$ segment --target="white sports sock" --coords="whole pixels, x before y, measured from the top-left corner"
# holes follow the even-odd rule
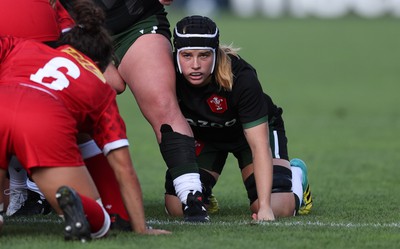
[[[198,173],[188,173],[183,175],[182,175],[173,180],[173,182],[175,189],[177,195],[181,202],[186,205],[187,195],[192,191],[196,192],[197,191],[202,192],[202,185],[200,179],[200,174]]]
[[[30,191],[35,192],[40,195],[40,197],[43,201],[45,198],[45,197],[41,191],[40,191],[38,186],[37,186],[35,182],[32,181],[28,178],[26,181],[26,183],[27,187]]]
[[[303,194],[302,177],[303,173],[301,169],[297,167],[291,167],[292,175],[292,190],[295,195],[299,198],[300,202],[299,206],[301,206],[303,199]]]
[[[25,189],[27,188],[26,181],[27,177],[27,173],[15,156],[13,156],[9,164],[10,185],[10,189]]]

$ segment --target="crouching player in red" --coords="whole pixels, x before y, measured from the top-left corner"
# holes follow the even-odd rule
[[[69,14],[57,0],[5,0],[0,2],[0,36],[9,35],[16,37],[27,38],[49,43],[53,43],[59,39],[61,33],[66,32],[76,24]],[[80,134],[78,140],[80,150],[85,163],[95,183],[100,195],[103,204],[111,217],[111,228],[122,230],[131,230],[129,223],[129,217],[124,207],[121,195],[118,191],[119,187],[107,160],[91,137]],[[9,168],[10,183],[6,193],[10,195],[10,202],[6,210],[5,214],[9,216],[45,214],[50,211],[47,203],[35,183],[27,179],[26,172],[14,157],[11,161]],[[117,92],[119,88],[119,82],[116,84],[111,84],[107,81]],[[1,200],[0,202],[0,212],[1,210]],[[104,184],[106,180],[108,184]]]
[[[55,41],[59,39],[61,32],[66,31],[71,28],[75,23],[68,13],[58,1],[54,0],[2,0],[0,3],[0,36],[9,35],[17,37],[33,39],[44,42]],[[0,187],[1,191],[0,198],[0,212],[3,211],[2,205],[6,208],[4,211],[7,216],[16,215],[20,214],[24,215],[40,213],[46,213],[51,210],[45,211],[47,206],[45,200],[39,198],[39,195],[34,192],[27,190],[27,178],[26,171],[22,169],[16,158],[13,158],[9,167],[9,172],[10,182]],[[10,195],[8,204],[1,199],[3,191],[2,187],[7,188],[4,192],[6,195]]]
[[[102,26],[104,19],[104,13],[90,2],[80,1],[75,7],[77,25],[61,37],[55,49],[41,43],[7,36],[0,38],[0,113],[2,117],[0,143],[0,185],[4,181],[8,164],[11,156],[15,155],[39,187],[41,191],[57,213],[65,217],[65,239],[86,241],[92,238],[100,238],[107,234],[110,226],[110,219],[102,205],[95,185],[82,159],[76,139],[78,133],[87,133],[91,135],[107,157],[118,181],[123,201],[129,216],[132,230],[141,234],[165,234],[169,231],[146,228],[141,188],[130,157],[125,125],[118,111],[115,91],[106,83],[101,71],[105,69],[111,59],[112,51],[112,40]]]

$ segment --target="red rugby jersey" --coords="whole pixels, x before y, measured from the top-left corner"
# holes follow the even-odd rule
[[[77,121],[79,131],[91,134],[98,145],[106,153],[111,150],[120,147],[127,146],[126,131],[125,125],[118,111],[116,100],[116,92],[107,84],[103,75],[93,61],[72,47],[67,45],[54,49],[46,45],[39,42],[11,37],[0,37],[0,83],[11,83],[22,84],[45,92],[62,102],[72,115]]]
[[[34,39],[40,41],[53,41],[58,40],[60,33],[64,30],[74,25],[74,22],[68,13],[58,1],[54,7],[50,5],[49,0],[0,0],[0,36],[10,35],[18,37]]]

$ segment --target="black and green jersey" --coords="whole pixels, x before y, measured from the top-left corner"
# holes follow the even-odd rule
[[[227,91],[219,87],[215,81],[203,87],[194,87],[190,85],[182,75],[177,75],[177,93],[181,110],[183,114],[191,126],[196,139],[207,142],[232,142],[244,139],[243,129],[250,128],[262,123],[280,119],[281,109],[276,106],[268,95],[264,93],[254,68],[242,59],[231,55],[232,63],[232,69],[234,76],[234,81],[232,91]]]
[[[129,27],[138,22],[158,12],[165,7],[157,0],[93,0],[100,6],[105,10],[107,16],[105,25],[108,30],[113,34],[117,34],[125,30]]]

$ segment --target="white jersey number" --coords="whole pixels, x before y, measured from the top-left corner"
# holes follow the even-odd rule
[[[37,83],[54,90],[62,90],[69,86],[69,81],[65,75],[66,74],[72,78],[77,79],[80,75],[80,71],[77,65],[70,60],[62,57],[55,57],[47,63],[44,67],[39,69],[35,74],[31,74],[30,79],[31,80]],[[50,83],[45,83],[44,80],[46,78],[53,78],[54,80]],[[60,68],[66,68],[66,73],[59,71]]]

